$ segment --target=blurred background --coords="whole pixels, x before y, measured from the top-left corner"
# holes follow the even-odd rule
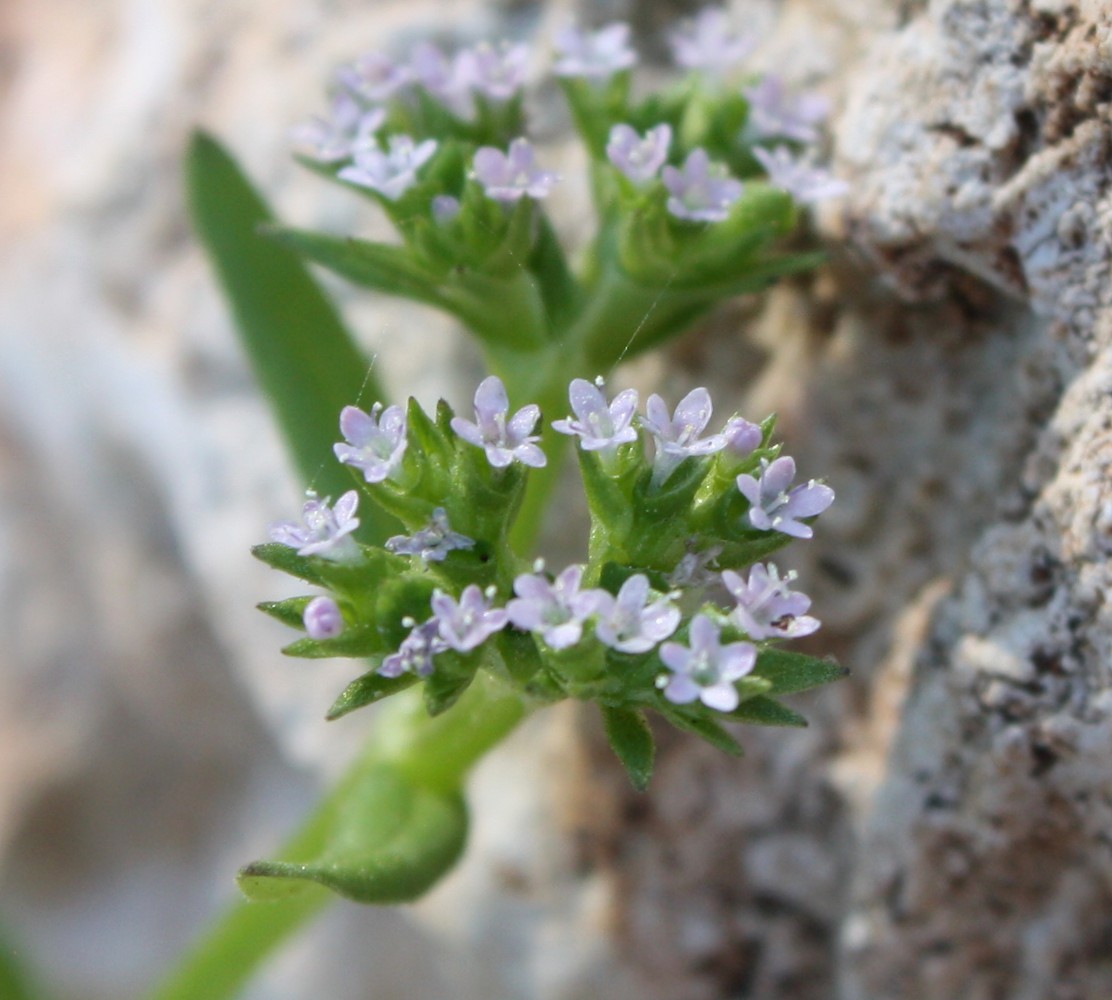
[[[665,738],[651,795],[632,794],[590,721],[572,707],[543,713],[479,768],[474,784],[476,826],[464,865],[418,906],[386,911],[339,903],[251,986],[253,1000],[658,998],[1080,1000],[1112,995],[1107,753],[1112,751],[1107,653],[1112,629],[1098,596],[1107,587],[1109,372],[1109,108],[1112,26],[1100,3],[883,0],[745,0],[728,6],[763,39],[753,62],[832,98],[829,156],[853,193],[815,216],[814,234],[832,253],[823,270],[728,310],[671,352],[622,376],[675,397],[700,382],[755,420],[771,410],[800,467],[828,477],[840,497],[814,544],[792,555],[825,626],[816,645],[854,668],[853,680],[798,705],[813,721],[809,731],[746,734],[747,759],[735,763],[689,741]],[[295,515],[301,496],[185,217],[180,160],[198,125],[225,141],[284,218],[303,226],[380,236],[383,224],[364,201],[313,178],[289,159],[289,127],[320,109],[329,71],[362,51],[431,38],[452,46],[487,37],[534,38],[541,64],[549,36],[568,21],[632,20],[648,74],[663,73],[663,31],[696,3],[459,0],[6,0],[0,10],[0,831],[0,948],[31,970],[47,1000],[115,1000],[140,994],[232,894],[235,868],[274,849],[357,746],[366,718],[320,721],[350,666],[282,659],[285,631],[252,606],[288,594],[287,583],[248,556],[270,521]],[[465,402],[480,371],[476,357],[439,316],[330,286],[371,357],[398,391]],[[564,176],[556,220],[572,240],[585,220],[575,149],[556,89],[539,78],[530,91],[534,134]],[[570,534],[557,525],[546,544],[554,551]]]

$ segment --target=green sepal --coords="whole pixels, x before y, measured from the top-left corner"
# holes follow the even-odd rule
[[[385,647],[378,629],[371,626],[351,626],[334,638],[317,640],[309,638],[300,639],[288,645],[281,650],[283,654],[292,657],[314,659],[338,657],[343,658],[361,658],[385,651]]]
[[[397,649],[410,633],[413,626],[404,624],[407,619],[420,624],[431,617],[431,600],[435,587],[435,581],[426,575],[409,572],[382,582],[377,591],[375,602],[375,618],[378,625],[378,631],[387,649]]]
[[[619,471],[625,468],[616,479],[604,470],[601,459],[595,452],[577,448],[576,452],[580,467],[583,486],[592,520],[591,537],[592,554],[602,545],[624,549],[633,528],[634,518],[630,497],[638,468],[627,461],[623,462],[623,448],[615,457]],[[640,443],[635,446],[640,453]]]
[[[377,672],[377,668],[360,676],[351,682],[340,694],[329,709],[325,717],[327,721],[333,721],[355,710],[365,707],[414,685],[420,679],[412,673],[404,673],[397,677],[386,677]]]
[[[757,725],[805,728],[808,724],[806,719],[791,709],[772,698],[760,695],[743,701],[736,709],[727,714],[731,719],[743,723]]]
[[[738,741],[715,721],[705,715],[696,715],[671,705],[657,704],[656,709],[675,727],[698,736],[717,748],[734,756],[740,756],[744,753]]]
[[[608,739],[613,750],[624,766],[634,787],[639,791],[645,791],[651,779],[655,752],[655,747],[651,730],[642,713],[638,711],[605,706],[600,706]]]
[[[665,555],[670,557],[677,544],[681,544],[692,535],[690,519],[694,498],[710,467],[710,458],[700,456],[685,458],[660,486],[653,486],[651,479],[651,471],[646,469],[639,478],[633,490],[632,504],[634,514],[629,547],[632,558],[638,563],[653,565]]]
[[[306,258],[359,286],[440,307],[444,304],[437,291],[435,279],[414,260],[410,251],[403,247],[279,226],[269,226],[263,233]]]
[[[451,708],[474,680],[479,658],[478,654],[461,654],[451,649],[435,655],[433,672],[424,679],[424,704],[430,716],[435,717]]]
[[[630,577],[640,574],[647,577],[652,589],[662,594],[667,594],[672,588],[664,574],[658,571],[638,566],[633,566],[613,561],[608,561],[602,566],[599,576],[599,587],[616,596],[621,587]]]
[[[303,616],[305,608],[314,598],[310,596],[302,596],[279,601],[267,601],[256,604],[256,608],[286,625],[304,630]]]
[[[321,557],[314,557],[318,564],[316,571],[326,587],[348,598],[356,605],[364,606],[383,581],[403,573],[408,567],[408,560],[378,547],[362,547],[360,558],[351,560],[332,560]]]
[[[496,646],[507,673],[514,684],[526,690],[542,668],[542,660],[536,642],[530,633],[511,627],[498,632],[496,638]]]
[[[576,129],[580,134],[592,158],[598,160],[604,160],[610,128],[614,123],[629,120],[627,109],[631,80],[630,70],[623,70],[602,81],[561,75],[558,81],[564,92]]]
[[[418,899],[454,865],[463,851],[468,827],[467,809],[459,792],[436,792],[416,785],[388,763],[368,767],[350,786],[336,808],[323,850],[317,857],[296,861],[257,861],[242,868],[236,877],[239,887],[250,900],[277,901],[304,894],[318,884],[354,901],[373,904],[396,904]]]
[[[410,397],[407,407],[406,424],[407,442],[407,455],[410,448],[431,460],[446,467],[454,450],[452,440],[446,436],[439,423],[429,416],[414,397]],[[452,414],[449,406],[449,427]]]
[[[819,658],[777,648],[770,648],[760,651],[754,671],[755,675],[769,680],[771,684],[768,694],[783,695],[807,690],[845,678],[850,671],[830,658]]]
[[[253,556],[271,567],[316,585],[325,586],[325,581],[320,572],[320,564],[323,560],[315,559],[298,555],[297,550],[282,543],[272,542],[253,546],[250,552]]]
[[[550,330],[562,330],[566,328],[568,318],[575,314],[582,305],[583,291],[571,270],[557,234],[546,214],[541,212],[539,216],[536,238],[528,264],[528,270],[535,275]]]
[[[453,469],[454,490],[457,501],[450,509],[453,528],[470,537],[501,541],[516,517],[523,497],[527,473],[524,465],[515,461],[503,468],[494,468],[487,459],[484,449],[460,439]]]
[[[795,541],[794,537],[775,531],[758,532],[754,529],[739,541],[736,534],[731,537],[727,531],[719,535],[712,531],[707,534],[708,544],[721,545],[722,551],[718,558],[719,565],[730,566],[749,566],[764,559]]]

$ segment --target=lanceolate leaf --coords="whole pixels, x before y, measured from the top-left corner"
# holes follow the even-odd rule
[[[678,728],[702,738],[717,748],[735,756],[741,756],[743,751],[740,745],[723,727],[711,719],[700,716],[690,715],[680,710],[659,706],[658,709],[668,721]]]
[[[327,721],[333,721],[355,710],[369,705],[398,692],[416,683],[418,679],[416,675],[407,673],[395,678],[386,677],[373,670],[362,675],[350,683],[333,703],[326,716]]]
[[[414,263],[409,252],[402,247],[281,227],[274,226],[266,228],[265,235],[356,284],[394,295],[402,296],[432,305],[443,304],[433,281],[420,266]]]
[[[771,726],[806,727],[807,723],[805,718],[786,706],[766,696],[758,696],[744,701],[733,711],[729,714],[731,719],[748,724]]]
[[[850,671],[830,659],[821,659],[782,649],[766,649],[759,654],[754,673],[770,681],[772,685],[768,692],[771,695],[783,695],[811,689],[844,678]]]
[[[652,774],[655,748],[651,731],[642,714],[637,711],[603,706],[602,710],[608,739],[614,751],[625,767],[632,783],[640,792],[648,786]]]
[[[372,401],[383,396],[364,359],[341,322],[334,308],[292,251],[258,235],[260,226],[273,223],[272,213],[227,152],[211,137],[198,131],[193,137],[186,160],[187,191],[192,221],[229,301],[240,337],[260,384],[272,406],[299,474],[322,494],[337,497],[351,487],[350,474],[332,458],[332,445],[338,438],[338,415],[343,406],[358,401],[361,391]],[[394,525],[364,508],[360,537],[368,541],[380,541],[395,531]]]

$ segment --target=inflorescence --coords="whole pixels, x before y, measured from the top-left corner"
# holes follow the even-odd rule
[[[286,651],[299,656],[366,656],[375,665],[342,694],[331,713],[334,718],[423,679],[429,711],[437,713],[452,705],[480,669],[489,671],[539,704],[572,696],[620,709],[656,709],[677,724],[708,734],[705,715],[729,717],[755,698],[759,707],[776,686],[775,670],[761,672],[761,656],[781,641],[807,635],[819,628],[806,595],[792,588],[796,577],[761,559],[792,539],[811,537],[810,520],[831,506],[834,491],[814,479],[795,484],[795,463],[771,443],[772,418],[758,426],[735,414],[711,434],[712,402],[706,388],[690,391],[671,412],[660,395],[650,395],[642,415],[633,388],[608,401],[603,381],[572,380],[568,390],[571,415],[550,425],[576,441],[592,521],[588,559],[550,574],[541,561],[526,564],[507,543],[527,474],[543,464],[536,404],[512,410],[503,381],[489,375],[474,393],[474,420],[457,416],[442,400],[433,419],[418,405],[343,409],[336,455],[356,473],[361,492],[407,528],[378,547],[356,543],[358,490],[346,492],[334,505],[310,494],[300,521],[271,525],[271,543],[255,550],[265,561],[328,589],[326,594],[263,605],[265,610],[308,633]]]
[[[603,370],[676,334],[718,303],[814,265],[817,255],[776,252],[775,243],[795,228],[799,205],[841,195],[846,186],[813,166],[808,150],[827,111],[824,99],[743,70],[754,40],[731,29],[724,11],[712,7],[678,27],[669,41],[683,80],[636,101],[631,98],[631,72],[637,61],[626,24],[558,33],[553,68],[590,158],[591,191],[600,222],[578,275],[568,262],[541,205],[561,178],[543,165],[526,135],[522,98],[533,55],[525,44],[483,44],[451,54],[424,42],[400,60],[375,51],[342,68],[334,78],[329,112],[295,133],[303,164],[375,198],[401,235],[402,246],[284,231],[292,247],[354,281],[448,311],[464,322],[482,343],[495,372],[478,386],[472,412],[458,415],[442,400],[432,416],[415,403],[343,408],[335,454],[359,485],[334,503],[310,494],[299,522],[274,525],[259,558],[320,587],[324,593],[261,606],[307,634],[285,650],[292,655],[367,658],[372,667],[341,694],[329,713],[333,719],[419,682],[431,716],[451,707],[481,671],[535,706],[570,697],[599,703],[613,744],[637,783],[643,785],[646,708],[728,750],[738,746],[718,722],[727,718],[770,725],[801,725],[801,718],[774,698],[840,677],[837,666],[776,646],[818,629],[807,597],[766,558],[793,539],[811,538],[811,521],[833,502],[833,490],[815,479],[796,483],[795,462],[771,442],[773,419],[755,424],[735,414],[715,431],[709,391],[697,387],[671,409],[654,393],[641,414],[632,388],[608,398],[603,381],[569,377]],[[525,560],[509,543],[525,499],[526,481],[557,455],[559,438],[542,438],[540,402],[552,410],[566,385],[571,413],[550,427],[575,442],[591,520],[587,558],[554,572]],[[403,528],[378,546],[360,542],[359,499],[368,498]],[[512,408],[519,381],[538,388],[534,401]]]
[[[731,30],[724,10],[709,8],[679,26],[669,37],[673,59],[688,75],[679,86],[634,106],[629,100],[629,74],[638,61],[626,23],[612,23],[590,32],[569,26],[555,35],[551,70],[564,88],[591,152],[643,195],[658,197],[674,220],[702,223],[723,221],[742,194],[744,182],[763,173],[765,182],[804,203],[842,195],[847,186],[811,164],[804,148],[818,140],[818,127],[828,112],[826,99],[815,93],[792,93],[776,75],[745,75],[744,62],[755,46],[754,38]],[[468,180],[477,184],[484,197],[503,203],[546,198],[560,177],[540,165],[523,129],[522,97],[535,55],[527,44],[482,44],[450,54],[424,41],[400,61],[381,51],[365,55],[335,73],[329,111],[299,126],[292,134],[305,159],[349,184],[367,190],[388,208],[414,190],[430,216],[442,222],[457,211]]]

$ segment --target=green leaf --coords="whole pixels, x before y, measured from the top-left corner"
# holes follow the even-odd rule
[[[742,756],[743,750],[739,743],[715,721],[705,716],[696,716],[680,710],[658,705],[657,710],[675,727],[698,736],[719,749],[734,756]]]
[[[258,603],[255,607],[286,625],[296,628],[303,629],[303,617],[305,608],[313,598],[308,596],[301,596],[279,601],[270,601]]]
[[[368,362],[355,345],[329,301],[292,251],[258,235],[260,226],[274,222],[272,213],[227,152],[211,137],[198,131],[191,140],[185,162],[188,203],[195,230],[209,257],[231,307],[240,338],[261,387],[271,405],[301,477],[324,495],[339,496],[352,486],[348,471],[332,460],[332,445],[338,438],[337,420],[343,406],[357,401],[362,390],[373,399],[383,395],[375,379],[368,375]],[[368,541],[382,541],[396,530],[388,518],[374,518],[362,511],[360,536]]]
[[[265,230],[266,235],[308,259],[360,286],[440,307],[443,303],[434,279],[414,260],[408,250],[402,247],[272,225]]]
[[[757,696],[744,701],[728,715],[731,719],[748,724],[769,726],[806,727],[807,723],[805,718],[786,706],[769,697]]]
[[[360,658],[384,651],[384,641],[378,630],[370,626],[353,626],[334,638],[319,640],[305,638],[298,640],[283,648],[282,653],[287,656],[312,659],[337,657],[344,658]]]
[[[632,783],[637,790],[645,791],[652,776],[655,748],[652,733],[642,713],[638,711],[601,706],[607,735],[612,748],[625,767]]]
[[[848,670],[829,658],[818,658],[776,648],[760,651],[754,671],[754,675],[766,678],[773,683],[768,694],[781,695],[803,691],[842,679],[850,674]]]
[[[353,680],[337,698],[326,714],[326,721],[333,721],[355,710],[367,706],[405,689],[416,683],[418,679],[416,675],[406,673],[394,678],[383,676],[374,669]]]
[[[296,549],[280,543],[273,542],[256,545],[250,550],[253,556],[271,567],[319,586],[324,586],[325,582],[320,573],[319,562],[299,555]]]
[[[271,901],[298,897],[318,884],[356,902],[391,905],[416,900],[453,866],[463,851],[468,825],[466,806],[459,792],[435,792],[415,784],[388,763],[368,767],[344,794],[326,833],[324,850],[315,857],[289,861],[258,861],[243,867],[236,878],[241,890],[252,900]]]

